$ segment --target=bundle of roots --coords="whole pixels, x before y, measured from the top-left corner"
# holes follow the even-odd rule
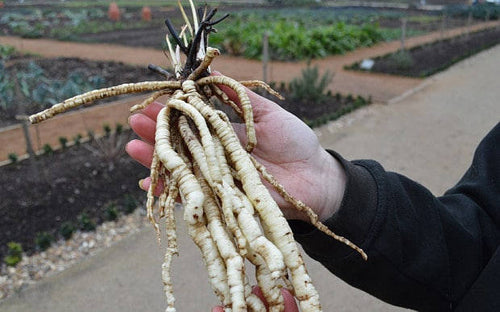
[[[158,218],[165,218],[167,246],[162,271],[162,275],[167,302],[167,311],[175,311],[173,289],[170,272],[173,255],[178,253],[176,239],[176,225],[174,210],[176,199],[180,196],[189,233],[200,250],[208,271],[210,284],[226,311],[266,311],[265,305],[251,291],[245,269],[245,259],[255,266],[256,280],[269,306],[269,311],[282,311],[285,306],[279,289],[284,286],[297,298],[302,311],[321,311],[318,294],[311,281],[290,228],[280,209],[261,180],[262,175],[284,198],[309,216],[311,223],[327,234],[355,249],[366,259],[364,252],[345,238],[337,236],[319,221],[317,215],[301,202],[295,199],[252,157],[251,152],[257,143],[253,122],[252,106],[244,87],[263,87],[271,93],[280,96],[261,81],[238,82],[225,76],[210,76],[210,64],[220,51],[207,46],[208,34],[214,30],[213,26],[225,18],[213,21],[216,10],[195,10],[191,1],[193,26],[180,5],[186,24],[178,35],[168,19],[166,24],[176,44],[174,49],[167,34],[166,39],[174,73],[157,66],[149,65],[151,69],[168,78],[164,81],[144,82],[128,84],[92,91],[69,99],[29,118],[32,123],[40,122],[66,110],[107,97],[123,94],[151,91],[156,91],[142,103],[132,107],[131,112],[141,110],[164,94],[169,96],[157,119],[154,154],[151,169],[151,183],[147,197],[147,215],[159,234]],[[226,114],[216,109],[211,101],[213,97],[233,107],[246,124],[247,145],[243,148]],[[237,94],[238,101],[233,101],[221,90],[221,86],[231,89]],[[154,191],[159,183],[166,185],[156,201]],[[186,55],[184,66],[181,61],[181,52]]]

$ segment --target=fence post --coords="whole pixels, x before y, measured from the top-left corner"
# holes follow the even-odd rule
[[[472,23],[472,13],[473,12],[469,11],[467,22],[466,31],[466,39],[469,39],[471,25]]]
[[[30,123],[27,115],[17,115],[16,118],[17,120],[21,121],[22,126],[26,144],[27,152],[29,155],[29,161],[31,168],[32,178],[37,181],[39,181],[38,180],[40,176],[40,170],[37,165],[36,160],[36,156],[32,143],[31,136],[29,132],[29,127]]]
[[[268,81],[268,72],[269,52],[269,35],[268,31],[265,31],[263,35],[263,45],[262,56],[263,76],[263,81],[267,83]]]
[[[442,41],[444,38],[446,25],[446,21],[447,17],[446,14],[443,14],[441,22],[441,26],[440,37]]]
[[[401,50],[404,51],[405,49],[405,41],[406,33],[407,23],[407,19],[403,17],[401,20]]]

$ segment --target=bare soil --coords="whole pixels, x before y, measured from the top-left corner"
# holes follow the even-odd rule
[[[93,222],[100,223],[106,220],[106,209],[113,204],[119,212],[124,213],[136,201],[136,207],[143,196],[142,192],[137,185],[137,181],[148,175],[148,170],[125,155],[122,145],[120,155],[111,160],[105,158],[106,154],[101,151],[97,153],[92,152],[96,147],[95,143],[86,143],[79,146],[75,146],[46,155],[42,155],[32,162],[28,160],[5,166],[0,167],[0,227],[2,231],[0,238],[0,260],[6,254],[8,242],[13,241],[21,243],[24,250],[29,254],[36,250],[35,239],[36,234],[42,232],[50,233],[57,238],[61,237],[59,232],[63,223],[68,221],[79,227],[78,216],[82,213],[86,213]],[[129,137],[131,133],[123,133],[123,141]]]
[[[452,38],[433,42],[419,46],[403,51],[387,54],[374,59],[375,63],[373,67],[370,71],[374,72],[413,77],[426,77],[438,72],[467,57],[480,51],[500,43],[500,27],[494,27],[494,28]],[[352,65],[351,68],[359,70],[359,62]]]

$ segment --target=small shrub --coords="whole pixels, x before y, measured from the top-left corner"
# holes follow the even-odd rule
[[[69,240],[72,236],[73,234],[76,230],[76,226],[72,223],[68,221],[67,221],[63,223],[62,223],[61,227],[59,231],[61,235],[65,240]]]
[[[77,220],[78,219],[79,226],[82,231],[91,231],[95,230],[96,226],[95,222],[91,220],[87,213],[82,213],[78,216]]]
[[[320,77],[318,66],[312,67],[308,66],[308,67],[302,70],[301,76],[292,80],[289,85],[289,90],[290,90],[292,99],[300,101],[317,102],[321,101],[327,97],[328,86],[333,79],[333,73],[327,71]]]
[[[4,262],[9,266],[14,266],[22,260],[22,251],[23,253],[22,247],[20,243],[12,242],[7,243],[8,249],[7,254],[4,258]]]
[[[8,155],[8,159],[9,159],[11,163],[16,163],[18,161],[18,157],[16,153],[9,153]]]
[[[16,51],[14,47],[5,45],[0,45],[0,60],[3,59],[8,59],[13,55],[17,52]]]
[[[52,155],[54,151],[50,144],[46,143],[48,144],[43,145],[43,153],[47,155]]]
[[[75,146],[80,146],[81,142],[82,136],[81,134],[77,134],[73,139]]]
[[[131,195],[130,194],[126,194],[124,198],[124,210],[126,214],[129,214],[133,212],[137,208],[138,204],[138,203],[135,198]]]
[[[391,60],[396,68],[400,70],[406,70],[410,69],[413,65],[414,61],[410,53],[405,50],[401,50],[390,56]]]
[[[67,146],[68,139],[65,137],[59,137],[59,141],[62,148],[65,149]]]
[[[110,126],[108,125],[110,124],[104,124],[103,127],[104,133],[105,131],[105,136],[107,137],[111,134],[111,130],[112,130]]]
[[[108,205],[105,210],[105,217],[107,221],[113,221],[117,219],[118,217],[118,211],[115,205],[111,203],[111,204]]]
[[[361,96],[357,96],[355,101],[354,102],[355,107],[359,107],[363,106],[367,104],[367,100]]]
[[[342,98],[341,94],[338,92],[335,94],[335,98],[337,102],[340,102]]]
[[[54,238],[50,233],[46,232],[38,232],[35,237],[35,244],[38,249],[42,251],[48,249],[54,240]]]
[[[123,125],[119,123],[117,123],[115,127],[116,134],[119,135],[123,132]]]

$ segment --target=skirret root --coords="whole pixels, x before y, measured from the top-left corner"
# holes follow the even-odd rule
[[[171,271],[173,256],[178,254],[175,213],[176,200],[180,197],[189,234],[199,249],[207,269],[209,283],[225,311],[265,311],[266,307],[250,290],[245,261],[255,266],[256,279],[269,306],[269,311],[282,311],[285,305],[279,288],[286,287],[297,299],[303,312],[321,311],[318,293],[314,287],[290,228],[280,209],[261,179],[261,175],[286,200],[309,217],[311,223],[320,230],[356,250],[366,260],[366,254],[346,238],[338,236],[318,220],[318,216],[302,202],[292,197],[285,189],[250,153],[257,144],[252,106],[246,88],[261,88],[275,96],[282,97],[265,83],[255,80],[239,82],[226,76],[210,76],[210,64],[221,52],[207,46],[208,34],[215,31],[212,27],[228,16],[213,21],[217,9],[196,11],[193,2],[189,0],[193,17],[192,24],[181,5],[181,13],[186,24],[178,34],[170,20],[165,21],[177,46],[173,47],[167,35],[168,52],[174,75],[160,67],[151,65],[150,69],[169,79],[174,76],[178,80],[131,83],[92,91],[76,96],[30,117],[32,123],[40,122],[78,106],[90,104],[96,100],[123,94],[153,92],[147,99],[131,108],[131,112],[142,110],[162,96],[169,96],[157,117],[154,150],[150,174],[151,182],[147,195],[147,216],[160,239],[159,219],[165,219],[166,248],[162,270],[163,287],[167,300],[167,311],[176,312]],[[246,123],[247,146],[242,146],[226,114],[216,109],[210,102],[210,97],[216,97],[231,107]],[[233,90],[237,98],[233,101],[224,93],[224,89]],[[182,51],[187,57],[183,65],[180,55]],[[154,194],[161,189],[161,194],[157,200]]]

